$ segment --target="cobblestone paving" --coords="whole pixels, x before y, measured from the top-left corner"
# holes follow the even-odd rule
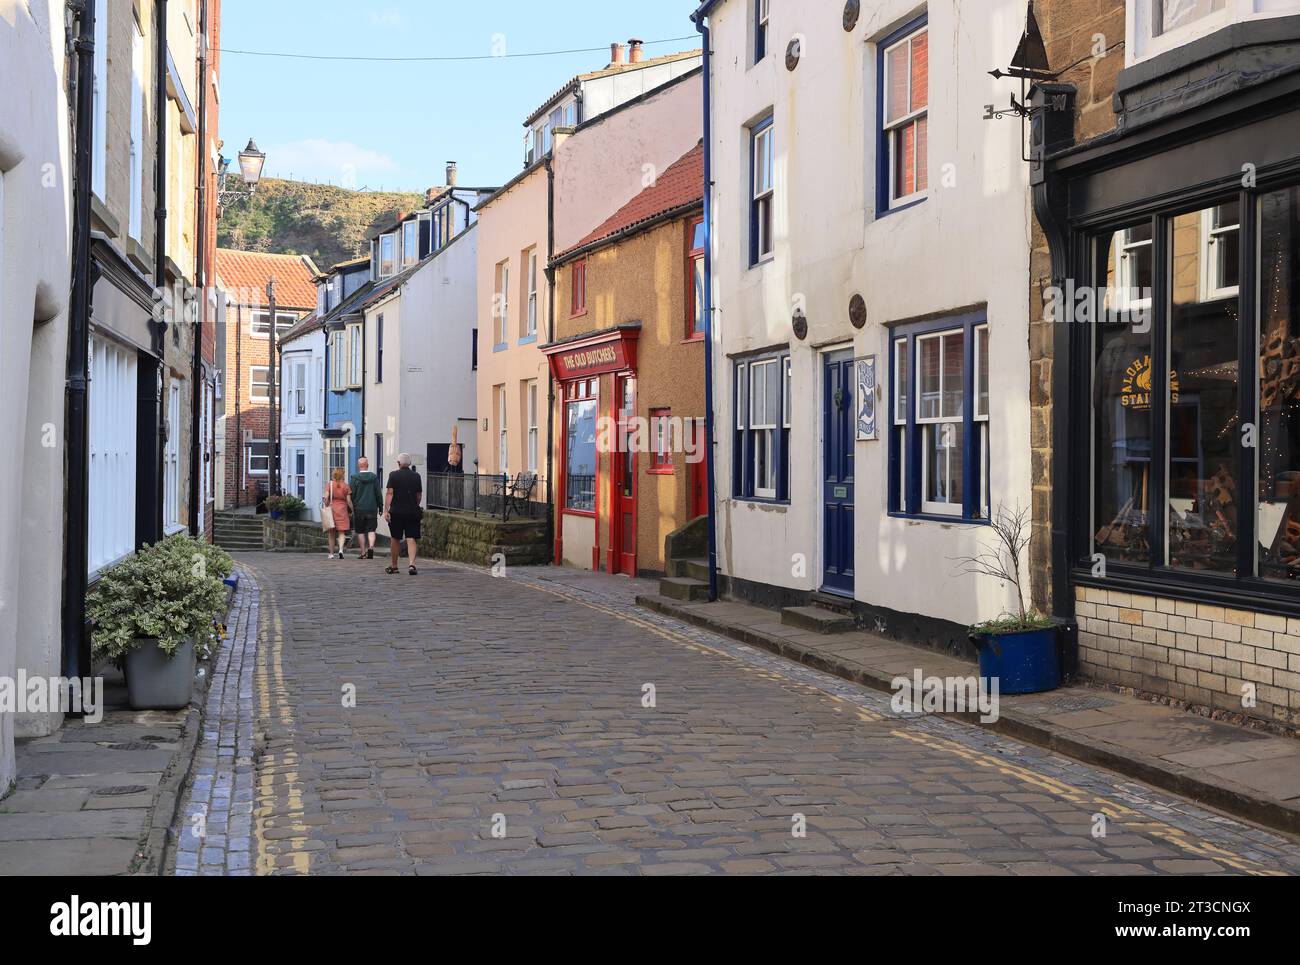
[[[259,584],[241,582],[241,614],[257,629],[256,670],[249,636],[236,634],[216,672],[194,794],[185,811],[206,804],[207,831],[196,869],[178,866],[178,871],[241,872],[248,853],[255,873],[494,873],[527,874],[826,873],[934,875],[1292,874],[1300,871],[1300,845],[1103,771],[959,723],[892,713],[886,696],[633,606],[634,584],[540,568],[514,568],[501,580],[473,568],[425,562],[418,577],[383,575],[381,562],[331,561],[294,554],[252,554],[239,558]],[[253,780],[252,844],[232,830]],[[654,707],[643,706],[647,683],[654,686]],[[1104,814],[1105,836],[1093,835]]]

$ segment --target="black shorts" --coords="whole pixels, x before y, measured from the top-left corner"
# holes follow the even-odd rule
[[[378,517],[376,513],[355,513],[352,520],[354,532],[361,534],[374,533],[377,528]]]
[[[391,512],[389,522],[390,538],[396,541],[407,539],[419,540],[421,536],[422,513],[417,511],[408,513]]]

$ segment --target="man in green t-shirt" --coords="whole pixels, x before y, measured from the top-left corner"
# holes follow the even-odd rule
[[[378,514],[382,499],[380,484],[377,475],[369,470],[369,462],[365,456],[358,458],[358,472],[352,475],[349,482],[352,492],[352,499],[354,514],[353,527],[360,552],[358,559],[373,559],[373,550],[376,544]]]

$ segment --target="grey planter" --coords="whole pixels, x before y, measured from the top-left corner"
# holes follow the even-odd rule
[[[196,656],[192,640],[186,640],[169,659],[153,639],[144,639],[126,654],[125,671],[130,706],[135,710],[178,709],[188,706],[193,693],[196,665]]]

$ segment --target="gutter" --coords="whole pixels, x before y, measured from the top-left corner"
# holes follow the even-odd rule
[[[69,678],[82,678],[92,674],[91,657],[85,617],[88,561],[88,425],[87,386],[89,374],[89,333],[95,271],[91,259],[91,195],[94,105],[91,78],[93,73],[96,0],[81,0],[78,18],[78,33],[73,45],[76,56],[72,277],[65,393],[66,399],[65,445],[67,482],[64,539],[64,595],[62,613],[62,674]]]
[[[557,509],[554,496],[554,448],[555,380],[549,362],[546,366],[547,378],[547,443],[546,450],[548,519],[552,528],[550,542],[553,550],[558,546],[561,535],[557,523]],[[544,271],[547,278],[549,292],[546,330],[546,343],[550,344],[554,338],[554,322],[556,303],[555,270],[551,263],[554,246],[554,174],[552,156],[549,152],[543,159],[547,174],[547,259]],[[555,551],[555,562],[557,566],[561,561],[559,553]]]
[[[708,543],[708,601],[716,601],[718,597],[717,558],[717,528],[714,424],[713,355],[714,341],[712,291],[712,203],[710,59],[711,35],[705,18],[712,2],[702,5],[692,17],[702,37],[703,61],[703,154],[704,176],[703,194],[705,243],[704,248],[704,327],[707,495],[708,503],[707,527]]]
[[[202,407],[202,339],[208,306],[204,265],[207,230],[206,218],[207,204],[206,166],[207,148],[207,101],[206,90],[208,58],[207,46],[208,26],[208,0],[199,0],[199,93],[198,126],[197,219],[195,280],[200,297],[198,323],[193,337],[190,457],[189,520],[189,534],[194,537],[200,536],[198,524],[200,508],[200,472],[207,473],[200,454],[200,426],[203,418]]]
[[[167,164],[167,88],[169,52],[167,42],[168,0],[156,0],[156,46],[157,50],[155,108],[156,115],[155,188],[155,285],[159,293],[166,291]],[[153,540],[161,539],[164,532],[163,507],[165,485],[162,449],[164,442],[164,411],[161,390],[162,376],[166,368],[166,352],[165,337],[169,322],[164,312],[155,335],[159,369],[159,389],[155,394],[155,424],[158,430],[153,445],[155,479]],[[168,426],[166,432],[175,431],[175,427]]]

